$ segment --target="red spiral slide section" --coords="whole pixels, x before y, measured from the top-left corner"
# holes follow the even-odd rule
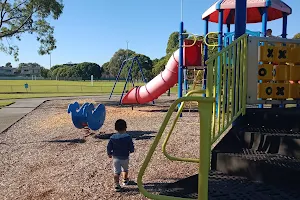
[[[138,87],[132,89],[124,96],[122,100],[122,104],[144,104],[152,101],[156,99],[172,87],[178,82],[178,66],[179,50],[178,50],[173,53],[166,66],[164,71],[162,72],[149,82],[146,85]]]

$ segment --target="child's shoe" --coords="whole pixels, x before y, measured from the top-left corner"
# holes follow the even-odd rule
[[[122,189],[120,185],[118,184],[116,185],[115,186],[115,191],[117,192],[121,192],[121,188]]]
[[[129,179],[123,179],[123,183],[122,183],[124,186],[129,184]]]

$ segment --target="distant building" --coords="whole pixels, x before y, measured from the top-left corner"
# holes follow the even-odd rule
[[[30,65],[26,65],[28,66],[23,66],[21,69],[20,75],[25,76],[31,76],[33,75],[38,77],[41,76],[41,68],[40,66]]]
[[[1,66],[0,67],[0,76],[10,76],[15,75],[15,74],[17,70],[16,68]]]

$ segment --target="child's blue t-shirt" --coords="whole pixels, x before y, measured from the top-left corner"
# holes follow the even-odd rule
[[[107,146],[107,153],[108,155],[112,155],[115,158],[124,160],[129,158],[129,154],[134,152],[134,145],[132,139],[130,135],[126,133],[120,134],[121,133],[117,133],[111,136]]]

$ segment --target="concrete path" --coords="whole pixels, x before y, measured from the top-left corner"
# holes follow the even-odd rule
[[[0,133],[1,133],[6,130],[15,123],[21,119],[27,114],[31,112],[33,110],[38,106],[43,103],[46,99],[42,99],[38,98],[40,99],[24,99],[16,100],[15,103],[9,106],[3,107],[5,108],[0,109]]]
[[[43,103],[48,100],[63,99],[72,99],[93,98],[101,98],[107,100],[108,100],[108,96],[104,96],[90,96],[70,97],[63,97],[43,98],[19,99],[15,100],[15,103],[9,106],[3,107],[5,108],[0,109],[0,134],[5,131],[25,116],[32,111],[37,107]]]

